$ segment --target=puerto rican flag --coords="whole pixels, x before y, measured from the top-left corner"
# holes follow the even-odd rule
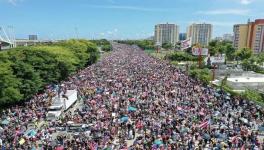
[[[209,120],[207,121],[205,121],[201,123],[198,127],[202,129],[207,128],[211,123],[211,121]]]
[[[89,149],[92,150],[97,150],[98,145],[94,142],[90,142],[92,143],[89,143]]]
[[[183,41],[181,41],[181,49],[184,50],[190,47],[191,47],[191,38],[188,39]]]

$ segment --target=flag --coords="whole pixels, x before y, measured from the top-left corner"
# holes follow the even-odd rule
[[[246,150],[245,145],[244,143],[241,148],[241,150]]]
[[[211,121],[209,120],[207,121],[206,121],[200,124],[199,127],[200,128],[202,128],[203,129],[208,127],[211,123]]]
[[[187,39],[183,41],[181,41],[181,49],[184,50],[190,47],[191,47],[191,38],[190,38],[188,39]]]
[[[97,144],[95,142],[91,142],[89,145],[90,150],[97,150]]]

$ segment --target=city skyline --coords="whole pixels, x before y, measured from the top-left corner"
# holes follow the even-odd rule
[[[37,34],[40,39],[61,39],[78,37],[83,38],[102,38],[113,39],[117,38],[130,39],[146,38],[154,35],[154,28],[155,24],[164,23],[171,23],[179,25],[181,34],[187,32],[187,27],[193,23],[207,23],[212,24],[214,28],[213,33],[213,37],[221,36],[226,33],[233,33],[233,25],[247,22],[248,19],[254,20],[262,17],[264,15],[260,7],[264,5],[264,1],[258,0],[205,0],[201,1],[191,0],[182,0],[176,1],[170,0],[166,0],[162,3],[157,0],[147,0],[143,1],[137,0],[129,1],[113,0],[79,0],[63,2],[62,0],[51,1],[51,0],[42,1],[24,0],[0,0],[0,13],[4,14],[1,21],[1,26],[6,26],[11,25],[15,27],[16,38],[24,38],[31,34]]]

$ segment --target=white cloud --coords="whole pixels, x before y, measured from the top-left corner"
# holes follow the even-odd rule
[[[112,35],[114,33],[111,31],[107,31],[107,34]]]
[[[114,0],[107,0],[108,2],[113,4],[116,3]]]
[[[212,15],[242,15],[244,16],[249,14],[250,10],[248,9],[216,9],[218,10],[214,10],[200,11],[196,12],[196,14]]]
[[[208,23],[214,25],[212,26],[225,27],[230,27],[234,25],[235,24],[237,24],[237,22],[222,21],[217,21],[203,20],[194,20],[196,21],[192,21],[187,24],[198,23]]]
[[[241,4],[246,5],[250,4],[254,1],[252,0],[239,0]]]
[[[88,5],[88,7],[95,8],[109,9],[113,9],[128,10],[138,11],[153,12],[170,12],[174,10],[165,9],[155,8],[147,8],[141,7],[131,6],[127,6],[111,5]]]
[[[15,6],[17,5],[17,3],[24,1],[22,0],[7,0],[7,2]]]

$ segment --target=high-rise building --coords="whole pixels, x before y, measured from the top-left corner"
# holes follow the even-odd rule
[[[236,24],[235,26],[234,24],[233,33],[234,31],[233,47],[236,49],[240,49],[246,47],[247,47],[248,31],[248,25],[246,24]]]
[[[37,35],[29,35],[29,40],[38,40]]]
[[[220,41],[223,41],[223,37],[216,37],[212,40]]]
[[[256,20],[254,21],[256,22],[250,22],[249,25],[249,29],[250,31],[248,37],[248,41],[249,47],[254,51],[252,52],[257,53],[264,52],[264,19],[258,19]]]
[[[257,54],[261,52],[264,52],[264,19],[258,19],[253,22],[248,21],[248,22],[249,23],[245,24],[234,25],[234,30],[233,28],[234,34],[234,48],[238,49],[243,48],[251,48],[255,54]]]
[[[202,46],[208,46],[210,41],[211,41],[212,36],[212,32],[213,26],[211,24],[207,24],[203,23],[204,24],[193,24],[188,27],[187,36],[187,38],[191,38],[192,44],[192,45],[195,44],[200,44]]]
[[[156,44],[160,44],[160,45],[165,43],[169,43],[173,45],[174,47],[179,40],[179,27],[177,25],[173,24],[168,24],[168,23],[166,24],[157,24],[155,27],[155,35],[154,39]]]
[[[231,41],[232,43],[233,39],[233,35],[231,34],[224,34],[223,36],[223,40],[226,41]]]
[[[185,33],[180,33],[179,36],[179,40],[182,41],[187,39],[187,34]]]

